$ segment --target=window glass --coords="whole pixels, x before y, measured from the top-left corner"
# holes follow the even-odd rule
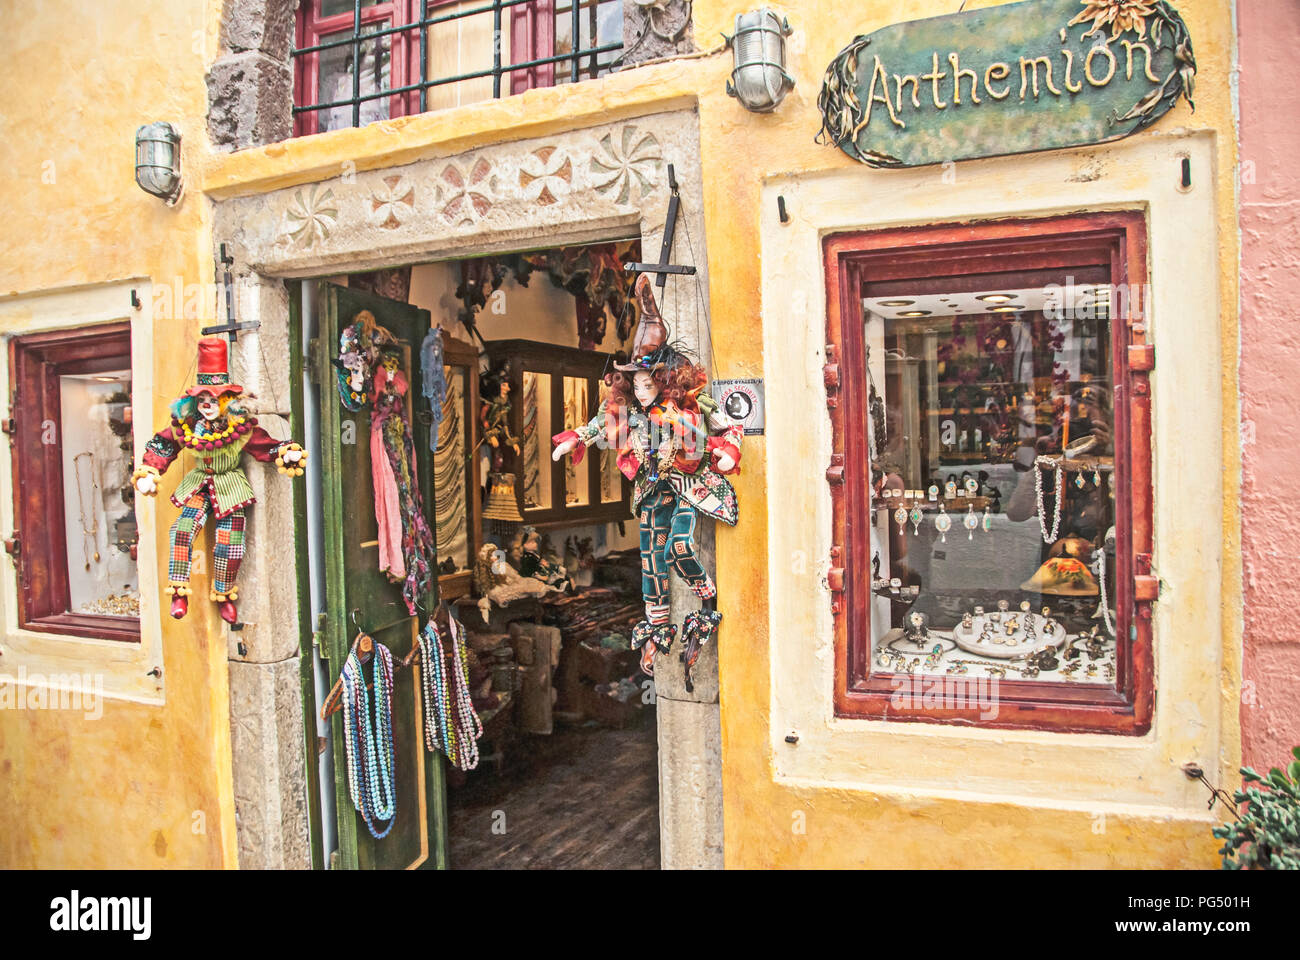
[[[354,13],[354,0],[322,0],[321,7],[321,17],[325,18],[348,13]],[[388,0],[362,0],[361,9],[378,5]]]
[[[1114,569],[1115,471],[1108,286],[1061,277],[1058,283],[1027,289],[933,292],[934,284],[917,292],[868,293],[864,305],[872,475],[871,668],[874,673],[987,676],[1115,687],[1114,587],[1106,572]]]
[[[92,374],[64,375],[59,377],[62,441],[63,500],[70,613],[139,617],[139,589],[135,553],[138,540],[132,481],[132,423],[130,397],[131,377],[129,370]]]
[[[622,38],[622,3],[618,0],[578,0],[579,31],[578,50],[585,50],[620,42]],[[573,19],[573,0],[557,0],[555,7],[555,56],[574,52]],[[583,57],[579,61],[579,78],[590,78],[603,75],[618,54],[617,50]],[[562,62],[555,65],[556,83],[571,82],[571,64]]]
[[[355,46],[348,44],[319,51],[319,68],[316,103],[330,103],[353,97],[353,71]],[[392,34],[359,43],[361,66],[359,92],[362,96],[391,88],[390,75]],[[352,127],[352,106],[346,105],[318,111],[320,132]],[[362,125],[390,117],[390,97],[379,97],[360,103],[360,121]],[[321,43],[352,36],[350,29],[321,36]],[[361,34],[368,35],[388,26],[387,21],[362,26]]]
[[[584,378],[564,377],[564,430],[571,430],[586,424],[590,418],[588,404],[588,382]],[[582,463],[575,465],[573,457],[565,457],[565,477],[566,505],[587,505],[590,500],[589,494],[590,472],[593,458],[584,457]]]
[[[547,438],[560,431],[551,427],[551,374],[523,371],[523,411],[524,509],[548,509],[551,505],[551,463],[548,443],[544,450],[541,438]]]

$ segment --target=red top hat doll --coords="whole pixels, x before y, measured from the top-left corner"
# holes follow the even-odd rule
[[[171,528],[167,594],[173,596],[171,615],[179,619],[188,613],[193,538],[212,513],[216,529],[210,599],[217,603],[222,619],[236,623],[237,574],[244,553],[245,509],[256,501],[241,464],[244,452],[263,462],[275,461],[280,473],[301,477],[307,454],[298,443],[272,439],[238,403],[243,387],[230,381],[226,340],[210,336],[199,341],[196,383],[171,405],[172,422],[148,441],[142,463],[132,476],[138,493],[156,496],[161,475],[184,450],[192,456],[194,465],[181,480],[170,501],[182,511]]]

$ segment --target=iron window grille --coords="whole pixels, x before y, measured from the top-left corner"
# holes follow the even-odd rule
[[[429,91],[449,85],[490,78],[492,99],[534,88],[600,77],[616,65],[622,46],[622,0],[387,0],[304,0],[299,9],[292,59],[295,73],[294,136],[429,111]],[[430,76],[431,28],[491,16],[491,65],[448,75]],[[351,86],[322,96],[322,58],[335,60],[335,79]],[[508,57],[502,54],[505,44],[510,44]]]

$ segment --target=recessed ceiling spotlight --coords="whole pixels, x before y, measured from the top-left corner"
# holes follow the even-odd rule
[[[927,316],[931,315],[931,311],[919,310],[913,310],[899,313],[899,317],[910,318]]]
[[[1015,299],[1014,295],[1000,294],[988,294],[986,295],[980,295],[975,298],[981,301],[992,303],[1007,303]]]
[[[992,312],[1018,312],[1026,308],[1015,306],[1007,306],[997,306],[985,308]]]
[[[897,307],[908,306],[914,304],[916,300],[908,299],[897,299],[893,300],[885,300],[879,301],[879,305],[886,307]]]

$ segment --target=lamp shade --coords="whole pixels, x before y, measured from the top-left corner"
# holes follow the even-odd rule
[[[163,199],[172,205],[179,197],[182,185],[180,166],[180,136],[171,124],[164,122],[156,122],[139,127],[136,133],[135,179],[138,185],[149,194]]]
[[[735,22],[735,33],[732,39],[733,69],[726,93],[737,98],[749,110],[755,112],[771,112],[794,86],[794,79],[785,71],[785,39],[790,32],[789,24],[768,8],[738,15]]]

